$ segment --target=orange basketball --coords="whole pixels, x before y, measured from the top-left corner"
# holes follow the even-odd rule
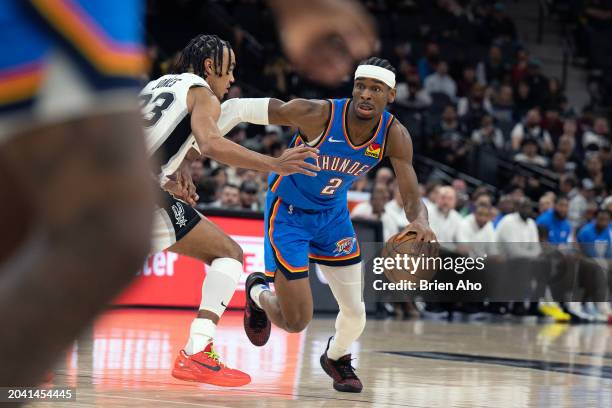
[[[436,272],[434,262],[427,262],[427,258],[432,258],[437,256],[439,252],[438,243],[420,242],[415,242],[416,233],[410,232],[404,236],[399,238],[400,233],[393,235],[385,244],[381,253],[381,257],[397,259],[397,255],[400,255],[400,259],[401,264],[394,263],[392,268],[384,268],[384,274],[391,282],[410,281],[414,282],[418,284],[420,280],[430,280]]]

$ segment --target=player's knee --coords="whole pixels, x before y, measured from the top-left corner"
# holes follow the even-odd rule
[[[364,302],[360,302],[352,306],[342,305],[340,308],[341,312],[345,318],[351,319],[355,327],[365,327],[366,319],[366,315],[365,306]]]
[[[244,260],[243,250],[238,243],[231,239],[228,239],[224,249],[225,253],[223,257],[231,258],[236,260],[242,263]]]
[[[294,314],[293,316],[285,317],[286,321],[286,328],[288,332],[293,333],[297,333],[303,331],[308,325],[312,319],[312,313],[301,313],[299,314]]]

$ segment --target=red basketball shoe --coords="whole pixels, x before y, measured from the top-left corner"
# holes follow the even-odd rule
[[[203,351],[190,356],[187,355],[184,350],[181,350],[175,361],[174,367],[172,371],[172,376],[181,380],[205,383],[218,386],[229,387],[236,387],[245,385],[251,383],[251,377],[247,374],[238,370],[229,368],[220,362],[219,356],[215,352],[213,348],[213,344],[209,343]]]
[[[328,359],[327,352],[332,338],[330,337],[325,351],[320,358],[320,362],[323,369],[333,380],[333,388],[338,391],[344,392],[361,393],[363,386],[360,380],[355,373],[354,369],[351,364],[351,354],[344,355],[337,360]]]

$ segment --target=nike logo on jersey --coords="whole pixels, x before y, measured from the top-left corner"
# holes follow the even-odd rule
[[[330,137],[328,140],[329,142],[334,143],[342,143],[345,141],[343,140],[333,139],[333,137]]]
[[[221,369],[221,367],[219,366],[211,366],[201,362],[195,360],[191,360],[194,362],[204,367],[213,371],[220,371]]]
[[[225,302],[221,301],[221,305],[224,307],[227,307],[227,305],[223,303]]]

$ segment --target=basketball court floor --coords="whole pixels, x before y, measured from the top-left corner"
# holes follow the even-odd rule
[[[107,312],[71,349],[55,370],[54,386],[77,387],[77,402],[32,404],[28,406],[105,407],[334,407],[552,407],[612,407],[612,327],[606,325],[518,324],[514,322],[484,323],[425,321],[369,320],[360,343],[354,347],[354,365],[364,384],[364,391],[360,394],[339,393],[332,389],[331,380],[320,368],[319,358],[333,329],[332,317],[317,317],[303,334],[287,334],[274,328],[269,343],[261,348],[252,346],[242,331],[242,312],[228,312],[221,321],[217,336],[217,350],[228,364],[252,374],[253,382],[242,388],[222,388],[176,380],[169,375],[177,350],[183,347],[193,312],[179,310],[120,309]]]

